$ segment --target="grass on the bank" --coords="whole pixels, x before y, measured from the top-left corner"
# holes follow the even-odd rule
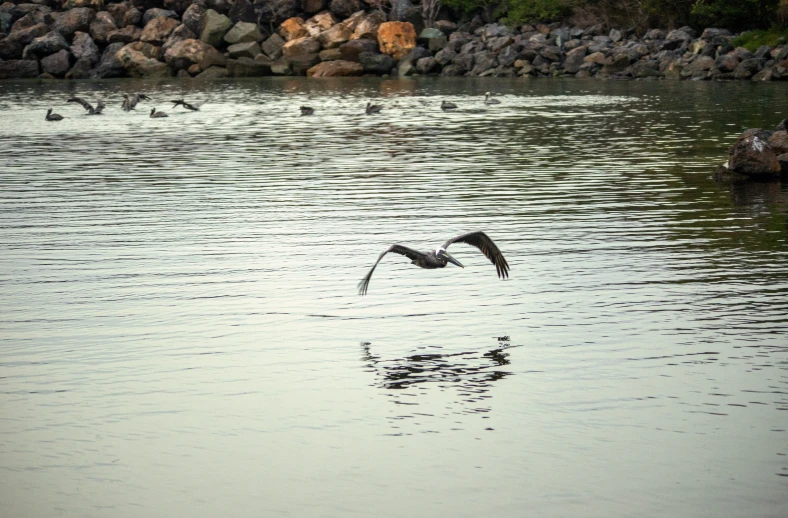
[[[756,51],[758,47],[765,45],[773,47],[779,45],[785,45],[788,41],[788,29],[781,29],[774,28],[766,30],[758,30],[748,31],[743,33],[731,40],[731,44],[735,47],[744,47],[752,52]]]

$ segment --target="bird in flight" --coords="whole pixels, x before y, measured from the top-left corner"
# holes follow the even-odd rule
[[[392,252],[408,257],[412,263],[422,268],[429,269],[443,268],[449,263],[465,268],[462,264],[449,254],[446,249],[453,243],[466,243],[479,249],[495,266],[499,278],[504,279],[508,277],[509,265],[500,250],[490,237],[480,230],[456,236],[448,240],[440,246],[428,252],[420,252],[399,244],[392,245],[381,254],[376,262],[363,279],[358,284],[359,295],[366,295],[371,277],[378,264],[387,253]]]

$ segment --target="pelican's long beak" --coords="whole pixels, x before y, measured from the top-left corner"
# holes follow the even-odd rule
[[[464,267],[461,263],[451,256],[448,252],[444,252],[446,260],[459,267],[464,268]]]

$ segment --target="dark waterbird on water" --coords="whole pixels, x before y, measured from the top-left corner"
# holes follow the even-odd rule
[[[149,118],[159,118],[168,117],[168,115],[164,112],[157,112],[155,108],[152,108]]]
[[[46,121],[59,121],[63,119],[62,115],[52,113],[52,108],[48,109],[47,114],[45,118]]]
[[[300,111],[302,116],[308,116],[313,115],[315,111],[314,108],[309,107],[305,106],[300,106]]]
[[[492,240],[482,230],[453,237],[434,250],[427,252],[420,252],[398,244],[393,245],[383,252],[368,273],[358,284],[359,294],[365,295],[372,275],[377,265],[387,253],[392,252],[408,257],[417,266],[427,269],[444,268],[449,262],[463,268],[462,264],[451,256],[446,250],[451,244],[459,242],[468,244],[477,248],[495,265],[499,278],[503,279],[508,277],[509,266],[502,253]]]
[[[374,105],[369,102],[368,102],[366,106],[366,114],[368,115],[375,114],[379,113],[382,109],[382,105]]]
[[[70,103],[78,103],[88,112],[87,115],[100,115],[105,107],[103,100],[99,99],[95,108],[89,103],[83,99],[79,97],[71,97],[65,102]]]
[[[182,105],[185,109],[193,111],[199,111],[199,106],[201,105],[187,103],[182,97],[181,99],[169,101],[173,103],[173,108],[175,108],[180,105]]]
[[[457,105],[454,103],[448,102],[444,100],[441,104],[441,109],[445,111],[448,110],[456,109]]]

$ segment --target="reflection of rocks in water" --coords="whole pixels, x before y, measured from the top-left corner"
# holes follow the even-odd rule
[[[777,181],[769,182],[755,182],[735,183],[731,185],[731,198],[734,205],[740,207],[745,206],[760,209],[768,209],[769,207],[777,205],[784,209],[788,208],[788,183]]]
[[[491,350],[453,353],[422,352],[405,357],[387,360],[372,352],[371,343],[362,343],[365,362],[377,378],[374,385],[387,389],[392,402],[398,405],[423,406],[410,413],[391,416],[396,421],[415,419],[429,428],[423,431],[437,432],[434,426],[427,425],[426,420],[452,418],[451,429],[462,429],[462,424],[455,419],[459,415],[486,414],[492,410],[488,400],[492,397],[490,393],[493,383],[511,374],[502,368],[510,364],[507,351],[511,346],[508,337],[498,337],[498,347]],[[440,398],[439,403],[429,408],[424,407],[435,403],[434,397],[428,401],[421,396],[433,395],[435,391],[450,394],[450,399]]]

